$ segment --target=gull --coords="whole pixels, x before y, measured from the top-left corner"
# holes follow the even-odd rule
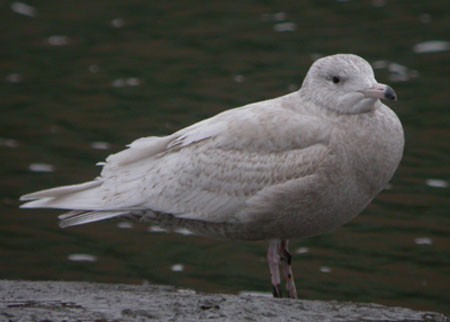
[[[280,271],[284,276],[288,297],[297,298],[287,239],[308,237],[331,231],[348,222],[364,210],[373,199],[385,188],[397,169],[403,154],[404,138],[402,126],[397,115],[380,100],[396,100],[397,96],[392,88],[376,81],[372,67],[366,60],[354,54],[337,54],[321,58],[314,62],[307,73],[300,89],[290,94],[228,110],[166,136],[141,138],[133,142],[124,150],[108,157],[99,176],[92,181],[40,191],[22,196],[22,208],[55,208],[70,210],[59,216],[61,228],[120,217],[134,217],[152,222],[169,229],[185,228],[197,234],[213,238],[236,240],[269,240],[267,255],[274,297],[282,297]]]

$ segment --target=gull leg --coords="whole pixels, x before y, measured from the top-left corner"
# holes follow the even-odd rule
[[[284,276],[289,297],[296,299],[297,297],[297,291],[295,285],[292,269],[291,262],[292,256],[288,250],[288,240],[280,240],[279,243],[279,254],[281,254],[280,258],[281,260],[281,264]]]
[[[267,258],[269,266],[269,270],[271,275],[271,281],[273,289],[273,296],[281,298],[282,296],[280,285],[281,281],[280,276],[280,272],[279,268],[280,262],[280,248],[281,240],[271,240],[268,249],[267,254]]]

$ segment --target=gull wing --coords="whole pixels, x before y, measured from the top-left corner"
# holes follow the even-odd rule
[[[299,113],[282,98],[257,103],[224,112],[214,117],[198,123],[165,137],[152,137],[140,139],[130,144],[128,149],[108,157],[101,174],[95,181],[77,186],[56,188],[24,196],[23,200],[33,200],[22,207],[46,207],[89,211],[89,222],[143,210],[166,213],[182,218],[214,222],[239,222],[247,220],[239,214],[241,209],[246,207],[246,202],[265,188],[315,174],[329,154],[328,143],[331,130],[319,119]],[[82,224],[84,220],[76,221],[76,212],[64,219],[71,219],[73,224]]]

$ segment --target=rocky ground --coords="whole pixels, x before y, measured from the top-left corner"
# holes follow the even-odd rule
[[[83,282],[21,281],[0,280],[0,321],[37,321],[41,322],[62,321],[95,321],[100,322],[141,321],[267,321],[336,322],[369,322],[408,322],[450,322],[450,318],[441,314],[432,312],[421,312],[399,307],[387,307],[375,304],[350,303],[281,299],[275,299],[264,296],[247,295],[243,296],[216,294],[200,294],[190,290],[183,290],[172,287],[153,285],[138,286],[134,285],[87,283]]]

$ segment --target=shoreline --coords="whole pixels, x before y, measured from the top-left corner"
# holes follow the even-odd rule
[[[208,294],[198,293],[192,290],[180,289],[171,286],[151,285],[135,285],[80,282],[0,280],[0,320],[11,321],[100,321],[105,322],[136,321],[275,321],[334,322],[380,321],[387,322],[450,322],[450,318],[442,313],[417,311],[399,307],[389,307],[371,303],[360,303],[329,301],[278,299],[265,296],[251,295]]]

